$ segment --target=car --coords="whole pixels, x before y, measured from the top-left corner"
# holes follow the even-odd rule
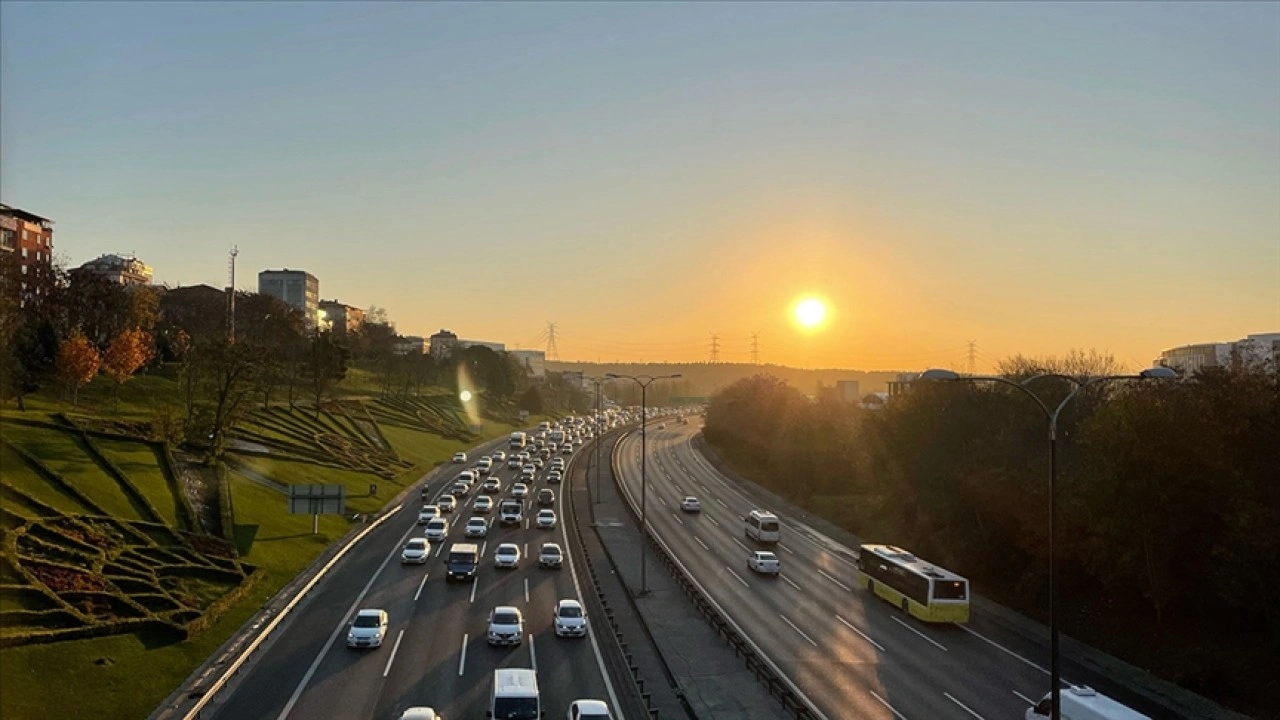
[[[498,606],[490,613],[487,640],[490,645],[517,645],[522,642],[524,631],[524,622],[522,614],[518,608],[510,606]]]
[[[512,485],[511,490],[511,495],[514,499],[523,500],[526,496],[528,491],[528,487],[524,482],[519,482]]]
[[[455,480],[468,483],[470,485],[478,481],[480,477],[479,472],[473,469],[468,469],[461,472]]]
[[[420,509],[418,516],[417,524],[425,524],[432,518],[440,517],[441,513],[439,507],[436,505],[425,505]]]
[[[680,503],[681,510],[687,513],[701,513],[701,507],[700,500],[694,496],[685,496]]]
[[[537,457],[532,460],[532,464],[535,468],[540,469],[544,468],[545,463],[542,457]]]
[[[571,702],[567,715],[567,720],[614,720],[605,701],[593,699],[578,699]]]
[[[347,635],[347,646],[353,648],[376,648],[381,646],[385,637],[388,625],[388,616],[384,609],[361,609],[349,625],[349,631]]]
[[[478,537],[487,537],[488,523],[486,519],[481,517],[473,516],[467,522],[465,528],[465,536],[469,538]]]
[[[493,501],[491,497],[483,495],[476,497],[473,506],[474,512],[489,514],[493,507]]]
[[[402,551],[401,560],[402,564],[423,564],[427,562],[430,552],[430,548],[425,538],[411,538],[406,544]]]
[[[427,524],[424,532],[424,536],[427,541],[434,542],[441,542],[447,539],[449,526],[448,521],[443,518],[432,518]]]
[[[537,503],[542,506],[550,506],[555,504],[555,494],[553,490],[549,488],[544,488],[539,491],[537,497]]]
[[[748,557],[748,569],[757,573],[776,575],[780,572],[780,563],[778,558],[773,552],[767,551],[755,551]]]
[[[467,456],[465,452],[457,452],[453,457],[452,463],[457,464],[465,463],[467,460]]]
[[[482,489],[487,492],[497,492],[501,490],[501,479],[495,476],[491,476],[485,480],[482,486]]]
[[[566,444],[560,451],[562,455],[571,455],[574,450],[573,446],[570,444]]]
[[[547,483],[560,483],[563,478],[562,473],[558,470],[552,470],[548,472],[547,479]]]
[[[400,716],[398,720],[443,720],[443,717],[436,713],[433,708],[421,706],[408,707]]]
[[[530,463],[525,465],[521,467],[522,474],[530,476],[536,474],[537,468],[534,464]]]
[[[561,599],[553,611],[553,624],[555,635],[559,637],[581,637],[587,634],[587,618],[582,606],[577,600],[569,599]]]
[[[560,568],[563,561],[563,553],[560,547],[557,543],[548,542],[541,545],[539,552],[539,567],[552,568]]]
[[[550,464],[550,470],[555,471],[563,471],[565,468],[565,460],[561,457],[557,457],[552,460]]]
[[[540,529],[552,529],[556,527],[557,519],[554,510],[548,508],[540,510],[536,518],[536,526]]]
[[[443,495],[437,502],[437,507],[443,512],[453,512],[456,507],[456,498],[451,495]]]
[[[499,505],[499,522],[503,525],[519,525],[523,520],[523,502],[512,499],[505,499]]]
[[[500,450],[495,452],[492,456],[492,460],[495,462],[502,462],[506,460],[508,455],[503,451]]]
[[[519,546],[514,543],[500,543],[494,551],[494,563],[496,568],[517,568],[521,558],[521,552]]]
[[[455,482],[450,489],[451,494],[456,497],[466,497],[470,492],[471,488],[469,484],[465,482]]]
[[[521,465],[521,460],[518,456],[513,456],[507,460],[507,469],[518,469]]]

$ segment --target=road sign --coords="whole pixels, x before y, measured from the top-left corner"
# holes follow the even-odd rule
[[[297,484],[289,486],[289,514],[345,514],[345,486],[338,484],[331,485],[313,484]]]

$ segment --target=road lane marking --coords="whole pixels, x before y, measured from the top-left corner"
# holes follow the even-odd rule
[[[985,641],[993,646],[1018,659],[1029,666],[1038,670],[1047,675],[1051,674],[1047,670],[1024,657],[1006,648],[992,640],[968,628],[964,625],[959,623],[954,623],[957,627]]]
[[[885,648],[862,631],[840,616],[836,615],[837,620],[848,628],[853,631],[879,650],[882,652],[887,652]]]
[[[915,628],[911,627],[910,625],[896,617],[890,616],[892,620],[945,652],[947,648],[931,638],[930,638]]]
[[[524,595],[526,604],[528,604],[530,600],[529,595],[529,581],[527,577],[524,580]]]
[[[398,634],[389,658],[383,672],[382,677],[387,678],[395,658],[405,630],[401,629]]]
[[[526,557],[528,557],[528,544],[527,542],[523,544],[522,553],[522,559]]]
[[[814,641],[805,633],[791,621],[782,614],[777,615],[797,633],[807,641],[814,647],[817,647],[817,643]]]
[[[1034,707],[1037,703],[1037,702],[1013,689],[1012,694],[1013,694],[1021,699],[1029,705]]]
[[[528,639],[529,643],[529,648],[531,660],[531,667],[535,672],[537,669],[537,661],[534,643],[535,639],[533,635],[529,635]]]
[[[744,544],[736,538],[731,538],[731,540],[745,551],[750,552],[750,549]]]
[[[473,578],[473,586],[470,599],[470,603],[474,604],[476,592],[478,584],[478,575]]]
[[[780,542],[776,543],[777,547],[790,554],[795,554],[795,551],[784,545]]]
[[[852,588],[851,588],[824,571],[820,569],[817,571],[823,576],[829,580],[842,588],[847,591],[852,592]]]
[[[721,527],[719,523],[713,517],[707,516],[707,519],[711,522],[718,527]]]
[[[728,504],[718,497],[717,497],[713,499],[724,507],[727,508],[729,507]]]
[[[982,716],[977,713],[954,697],[945,691],[943,695],[971,715],[979,720],[985,720]]]
[[[727,571],[745,587],[750,587],[748,583],[729,567],[725,566]]]
[[[429,576],[429,572],[424,574],[423,578],[413,598],[413,601],[416,602],[419,598],[421,594],[427,580]]]
[[[463,676],[466,658],[467,647],[469,635],[465,633],[462,640],[462,645],[461,654],[458,671],[458,675],[459,677]]]
[[[480,558],[482,559],[485,555],[487,551],[487,540],[482,542],[482,546],[480,552]]]
[[[679,515],[673,512],[671,514],[672,516],[679,524],[684,525],[684,524],[683,520],[679,517]]]
[[[906,720],[908,719],[895,709],[879,695],[875,691],[870,691],[871,695],[892,713],[896,717],[900,720]]]
[[[789,584],[797,590],[802,590],[798,584],[791,580],[786,576],[779,573],[779,577]]]
[[[695,541],[704,548],[704,550],[710,551],[710,549],[701,539],[696,536],[694,536]]]
[[[667,502],[663,497],[659,496],[659,500],[664,506],[669,505]]]

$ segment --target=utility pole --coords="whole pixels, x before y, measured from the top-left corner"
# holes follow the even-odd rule
[[[752,351],[752,365],[759,365],[758,333],[754,333],[751,335]]]
[[[546,360],[558,360],[559,358],[556,337],[556,323],[552,322],[548,322],[547,333]]]
[[[228,343],[234,343],[235,339],[235,307],[236,289],[235,282],[236,260],[238,253],[238,246],[233,246],[229,254],[229,291],[228,308]]]
[[[719,355],[719,338],[718,334],[711,334],[711,339],[710,362],[714,364],[718,363]]]

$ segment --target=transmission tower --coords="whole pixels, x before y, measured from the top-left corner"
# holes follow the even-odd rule
[[[752,357],[752,365],[758,365],[759,363],[758,333],[754,333],[751,335],[752,351],[751,349]]]
[[[714,364],[718,363],[719,357],[719,335],[714,333],[711,336],[710,363]]]
[[[968,341],[968,375],[974,375],[976,370],[976,350],[977,346],[975,341]]]
[[[238,253],[238,246],[233,246],[229,253],[228,321],[228,342],[234,342],[235,338],[235,305],[236,289],[235,282],[236,260]]]
[[[546,360],[559,360],[556,336],[556,323],[552,322],[547,322],[547,329]]]

